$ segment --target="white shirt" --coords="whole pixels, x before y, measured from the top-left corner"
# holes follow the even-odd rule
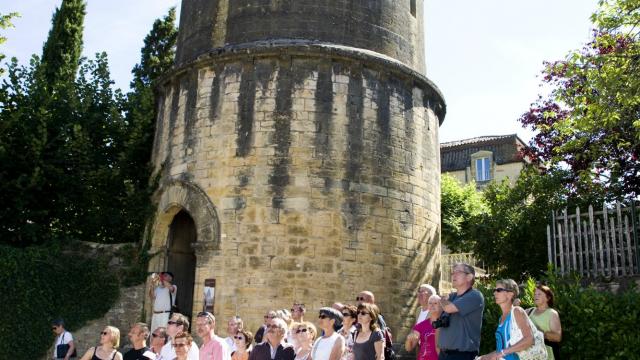
[[[171,305],[175,305],[177,290],[177,288],[174,284],[170,287],[174,288],[174,292],[170,294],[169,292],[169,288],[163,286],[155,287],[154,292],[155,297],[153,309],[155,311],[171,311]],[[172,303],[169,302],[171,297]]]
[[[228,349],[229,347],[231,353],[235,352],[237,350],[233,337],[232,338],[231,336],[224,339],[228,346]]]
[[[66,331],[65,331],[60,335],[58,335],[54,344],[54,346],[53,359],[57,359],[56,354],[58,344],[59,345],[67,344],[72,341],[73,341],[73,337],[71,333]]]
[[[159,357],[155,360],[175,360],[176,356],[175,350],[171,343],[170,339],[162,348]],[[192,341],[190,349],[187,356],[187,360],[199,360],[199,349],[196,343]]]
[[[421,310],[416,322],[416,324],[420,323],[428,318],[429,314],[429,310]]]
[[[335,331],[331,336],[326,337],[320,336],[315,342],[313,346],[311,355],[312,359],[317,360],[329,360],[334,344],[341,335]]]

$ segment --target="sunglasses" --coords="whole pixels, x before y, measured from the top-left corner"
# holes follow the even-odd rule
[[[366,299],[363,297],[356,297],[356,301],[363,301]]]
[[[100,335],[106,335],[104,336],[108,335],[108,332],[104,331],[100,333],[102,334]]]
[[[306,332],[309,330],[305,328],[301,329],[299,329],[295,331],[296,334]]]
[[[57,327],[54,326],[53,328],[52,326],[52,330],[57,330]]]
[[[320,319],[324,319],[327,318],[327,315],[321,314],[317,317]]]
[[[266,316],[265,314],[264,318],[267,319],[272,319],[276,317],[274,316]]]
[[[492,290],[494,291],[492,292],[499,292],[497,293],[504,292],[510,292],[510,290],[503,288],[496,288]]]
[[[153,338],[160,337],[164,338],[167,336],[163,336],[159,334],[151,333],[153,334],[151,334]]]
[[[235,336],[232,338],[239,340],[244,340],[244,337],[242,336]]]
[[[342,313],[343,317],[351,317],[353,316],[349,313]]]
[[[177,326],[182,325],[184,324],[180,321],[168,321],[167,324],[170,325],[175,325]]]
[[[356,314],[363,316],[368,315],[369,315],[369,313],[364,311],[361,311]]]

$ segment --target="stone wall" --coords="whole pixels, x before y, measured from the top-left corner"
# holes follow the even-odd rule
[[[152,250],[161,253],[167,244],[169,223],[179,210],[186,210],[194,219],[199,239],[195,245],[197,259],[194,312],[202,308],[201,296],[204,278],[216,278],[216,316],[224,319],[237,313],[247,320],[248,329],[257,328],[266,309],[289,308],[294,301],[305,302],[311,313],[336,301],[353,303],[358,290],[373,290],[386,317],[398,336],[412,325],[416,308],[415,289],[422,282],[438,284],[440,243],[440,195],[438,126],[443,115],[443,101],[433,86],[396,62],[381,63],[363,56],[355,59],[326,51],[310,53],[314,49],[272,48],[261,51],[254,49],[249,53],[239,51],[201,61],[170,75],[161,92],[153,164],[163,179],[157,196],[158,208],[152,234]],[[160,255],[150,264],[150,271],[163,270],[167,260]]]

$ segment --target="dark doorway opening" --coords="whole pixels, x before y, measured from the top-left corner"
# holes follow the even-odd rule
[[[197,234],[194,221],[190,215],[185,211],[180,211],[174,218],[170,226],[169,237],[168,241],[169,245],[168,258],[168,270],[174,274],[174,283],[177,287],[176,303],[181,313],[189,318],[192,318],[193,298],[195,279],[196,257],[191,244],[197,242]]]

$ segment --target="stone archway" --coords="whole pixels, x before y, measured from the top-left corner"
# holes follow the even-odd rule
[[[160,188],[157,193],[157,210],[154,223],[152,228],[150,252],[157,255],[150,261],[149,270],[154,272],[161,271],[183,272],[183,274],[175,274],[178,284],[178,305],[182,313],[191,314],[193,309],[194,289],[199,287],[195,284],[197,263],[202,251],[214,251],[220,249],[220,229],[219,220],[215,207],[204,191],[195,184],[188,182],[176,180]]]

